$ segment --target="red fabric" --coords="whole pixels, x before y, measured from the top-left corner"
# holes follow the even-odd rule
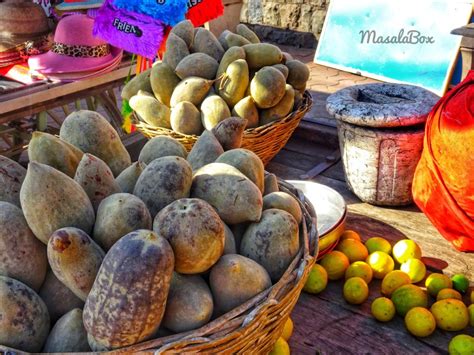
[[[474,252],[474,71],[471,71],[465,80],[441,99],[431,112],[427,120],[423,154],[415,173],[413,185],[413,193],[415,202],[437,228],[444,238],[451,242],[455,248],[461,251]]]
[[[203,0],[199,2],[199,0],[190,0],[191,5],[185,17],[190,20],[193,24],[196,27],[200,26],[220,16],[224,13],[224,7],[221,0]]]
[[[158,51],[158,55],[160,59],[162,59],[166,50],[166,42],[172,27],[168,26],[166,26],[165,31],[161,45]]]

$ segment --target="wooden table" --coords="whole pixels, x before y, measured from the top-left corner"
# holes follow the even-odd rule
[[[46,131],[49,121],[57,127],[61,126],[62,121],[70,112],[68,104],[75,103],[74,109],[81,109],[80,99],[85,99],[87,109],[97,110],[100,104],[102,112],[108,116],[112,125],[121,133],[121,115],[114,89],[122,85],[127,77],[130,71],[134,72],[134,67],[130,68],[131,64],[130,60],[125,60],[118,68],[108,73],[92,78],[69,83],[53,82],[41,82],[16,89],[0,94],[0,154],[10,156],[15,155],[24,149],[24,144],[29,140],[29,133],[34,130]],[[52,110],[61,106],[64,111]]]
[[[373,280],[369,286],[370,294],[368,301],[360,306],[350,305],[344,301],[342,294],[343,281],[330,282],[326,290],[318,295],[302,294],[292,315],[295,326],[294,334],[290,341],[290,346],[293,354],[428,354],[447,353],[448,342],[453,336],[462,332],[451,333],[437,330],[429,337],[422,339],[413,337],[405,330],[403,319],[397,315],[390,323],[379,323],[371,316],[370,307],[372,300],[380,296],[380,280]],[[451,277],[454,273],[463,273],[474,282],[474,254],[459,253],[442,237],[423,214],[414,206],[403,208],[380,208],[363,203],[346,188],[341,162],[312,180],[334,188],[344,197],[348,205],[348,215],[347,228],[359,232],[364,241],[373,236],[381,236],[391,241],[392,245],[398,240],[407,238],[415,240],[422,248],[424,261],[427,265],[430,272],[443,272]],[[329,139],[324,141],[324,146],[313,143],[295,135],[290,140],[285,148],[268,164],[267,169],[285,179],[296,179],[323,160],[337,148],[328,144]],[[466,329],[463,333],[474,335],[473,327]]]

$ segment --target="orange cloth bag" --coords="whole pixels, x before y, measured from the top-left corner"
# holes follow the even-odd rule
[[[470,71],[466,79],[443,97],[433,109],[427,119],[423,153],[415,173],[413,184],[413,194],[415,202],[444,237],[459,251],[474,252],[474,71]]]

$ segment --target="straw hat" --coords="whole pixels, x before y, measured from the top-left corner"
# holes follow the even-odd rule
[[[88,71],[99,70],[109,66],[122,56],[122,50],[111,46],[107,42],[93,36],[92,32],[94,20],[86,15],[82,14],[74,14],[62,18],[59,22],[57,26],[51,50],[46,53],[30,57],[28,63],[31,70],[41,72],[42,74],[61,73],[74,73]]]
[[[40,5],[29,2],[15,1],[10,1],[6,2],[0,2],[0,52],[7,51],[16,47],[29,40],[35,40],[45,35],[49,32],[48,20],[44,11]]]

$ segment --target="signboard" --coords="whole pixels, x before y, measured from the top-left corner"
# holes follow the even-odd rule
[[[447,89],[453,67],[458,55],[461,37],[450,34],[451,30],[466,25],[472,14],[473,4],[472,0],[399,0],[395,1],[379,0],[331,0],[326,19],[315,56],[315,63],[359,74],[384,81],[408,83],[421,86],[441,96]]]

